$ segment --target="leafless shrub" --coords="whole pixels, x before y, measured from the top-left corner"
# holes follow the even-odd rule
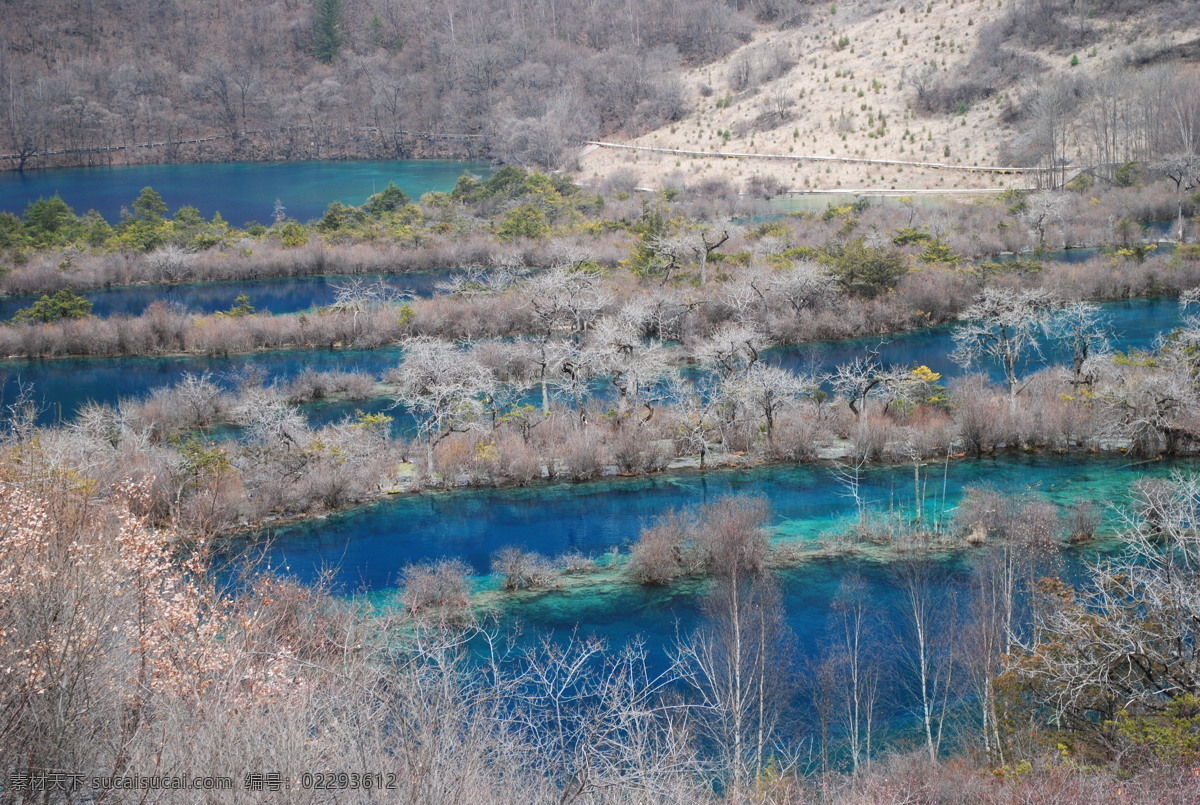
[[[674,456],[673,445],[666,440],[654,438],[650,428],[631,425],[626,425],[613,437],[609,440],[609,454],[622,473],[639,474],[663,469]]]
[[[820,443],[828,438],[829,434],[827,428],[815,418],[811,412],[802,410],[794,410],[782,414],[777,422],[773,443],[769,446],[770,457],[791,461],[811,460],[817,456]]]
[[[190,265],[194,262],[194,255],[179,246],[168,244],[152,252],[146,256],[147,262],[155,273],[158,281],[170,283],[182,281],[188,277]]]
[[[970,452],[977,453],[995,444],[1000,432],[996,425],[1004,416],[1005,406],[998,389],[990,384],[986,376],[978,373],[960,376],[950,383],[951,403],[964,447]]]
[[[1017,545],[1032,553],[1053,554],[1055,542],[1061,527],[1057,509],[1053,504],[1037,499],[984,487],[971,487],[966,492],[965,499],[955,514],[956,527],[972,542],[998,541],[1003,544]]]
[[[888,449],[890,439],[894,434],[894,428],[890,419],[886,415],[867,414],[857,420],[851,431],[850,436],[855,456],[869,461],[876,460],[884,456]]]
[[[633,168],[623,167],[611,172],[606,175],[602,189],[613,194],[619,193],[631,194],[639,184],[640,176]]]
[[[438,621],[448,623],[461,622],[470,618],[470,589],[468,580],[471,574],[471,568],[460,560],[445,559],[433,563],[409,565],[402,572],[403,592],[399,598],[408,612],[423,617],[432,616]]]
[[[600,566],[596,559],[584,555],[577,551],[572,551],[557,558],[554,562],[556,566],[560,567],[563,573],[569,575],[580,575],[595,572]]]
[[[749,195],[767,200],[784,194],[790,189],[784,181],[773,175],[755,175],[747,179],[745,191]]]
[[[572,429],[565,436],[563,441],[552,453],[555,474],[573,481],[582,481],[598,476],[604,468],[604,446],[601,438],[590,430]]]
[[[630,558],[627,564],[627,571],[634,580],[643,584],[667,584],[679,577],[694,572],[688,543],[697,525],[691,515],[672,510],[659,517],[653,526],[644,529],[631,550]]]
[[[719,423],[718,428],[721,442],[727,451],[734,453],[748,453],[753,450],[759,437],[759,429],[754,422],[746,420],[736,420],[731,422],[726,421]]]
[[[768,504],[761,498],[740,496],[724,498],[701,507],[694,512],[669,511],[643,532],[632,548],[628,571],[632,578],[643,584],[665,584],[679,577],[701,572],[722,576],[757,573],[762,570],[770,546],[764,528],[770,513]]]
[[[507,591],[546,589],[557,586],[556,573],[552,564],[542,555],[515,547],[506,547],[497,552],[493,557],[491,563],[492,572],[503,576],[502,588]]]
[[[361,400],[370,398],[376,394],[376,383],[373,377],[359,372],[319,372],[308,368],[289,382],[285,393],[288,400],[294,403],[322,400],[332,395],[340,394],[351,400]]]
[[[543,476],[543,459],[534,448],[519,436],[509,435],[498,439],[495,444],[494,456],[487,459],[489,470],[493,477],[502,482],[512,483],[523,486]]]
[[[1064,513],[1064,523],[1066,532],[1071,542],[1084,542],[1093,538],[1102,518],[1100,508],[1092,501],[1085,501],[1077,502],[1067,507]]]

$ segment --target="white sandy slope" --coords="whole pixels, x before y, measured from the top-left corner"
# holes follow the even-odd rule
[[[923,115],[914,110],[915,91],[905,79],[932,61],[949,78],[967,69],[980,27],[1004,12],[1004,0],[854,0],[815,7],[808,24],[793,30],[760,31],[752,41],[717,63],[685,72],[683,78],[690,111],[679,123],[621,143],[654,148],[765,154],[792,158],[806,155],[976,166],[998,166],[1000,146],[1017,133],[1000,122],[1003,108],[1032,86],[1014,86],[958,115]],[[741,191],[754,176],[773,178],[789,191],[892,191],[1023,187],[1033,184],[1032,176],[887,165],[744,158],[724,158],[592,148],[580,158],[576,177],[592,184],[623,168],[635,173],[639,186],[658,187],[670,182],[692,183],[711,177],[729,180]],[[1076,70],[1094,75],[1123,58],[1132,37],[1129,25],[1113,25],[1098,45],[1078,53],[1037,53],[1054,70]],[[739,93],[731,91],[733,71],[746,60],[756,66],[770,61],[772,49],[784,49],[796,65],[781,76]],[[1196,28],[1159,35],[1159,45],[1196,37]],[[792,118],[782,123],[760,117],[787,102]]]

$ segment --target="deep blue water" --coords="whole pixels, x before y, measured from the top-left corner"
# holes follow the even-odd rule
[[[986,366],[964,370],[948,357],[954,347],[951,336],[952,324],[894,335],[820,342],[770,350],[765,355],[766,360],[794,371],[816,369],[821,371],[863,356],[868,348],[880,347],[880,361],[900,366],[924,364],[947,379],[972,371],[987,371],[995,380],[1002,377],[997,366]],[[1181,324],[1175,299],[1153,298],[1104,303],[1101,307],[1110,327],[1113,348],[1122,350],[1150,348],[1159,333],[1168,332]],[[1030,370],[1052,363],[1070,363],[1070,351],[1050,342],[1039,356],[1033,353],[1025,369]]]
[[[1063,250],[1048,251],[1040,254],[1035,252],[1007,253],[979,261],[984,262],[994,261],[1003,262],[1018,259],[1032,259],[1050,263],[1081,264],[1105,254],[1106,249],[1099,247],[1080,247]],[[1154,255],[1168,255],[1174,252],[1175,244],[1156,240],[1164,234],[1158,227],[1163,222],[1151,222],[1144,225],[1148,237],[1154,240],[1156,247]]]
[[[488,164],[451,160],[396,160],[380,161],[178,164],[56,169],[0,173],[0,210],[20,215],[31,202],[58,194],[80,215],[93,208],[111,222],[119,221],[122,207],[129,207],[145,186],[153,187],[162,197],[172,212],[183,206],[195,206],[206,219],[218,211],[229,223],[240,226],[247,222],[270,223],[276,199],[281,200],[289,217],[303,222],[320,216],[332,200],[358,205],[392,181],[414,199],[430,191],[449,191],[464,172],[486,175],[490,171]]]
[[[430,297],[438,284],[454,274],[455,270],[448,270],[383,275],[373,274],[349,276],[333,275],[287,277],[221,282],[168,285],[125,286],[78,292],[94,304],[92,314],[101,318],[118,315],[140,315],[152,302],[161,301],[177,304],[191,311],[206,314],[230,308],[239,295],[246,294],[256,310],[280,314],[299,312],[330,304],[336,300],[336,286],[356,278],[369,283],[380,280],[398,292],[406,292],[419,297]],[[18,310],[36,301],[40,295],[0,296],[0,320],[10,319]]]
[[[342,274],[299,277],[280,277],[234,281],[172,285],[122,286],[78,292],[92,302],[94,316],[139,315],[152,303],[160,300],[181,305],[187,309],[201,313],[210,313],[231,307],[235,298],[242,293],[248,295],[256,309],[278,314],[299,312],[334,302],[335,286],[351,278]],[[362,280],[370,282],[380,279],[397,290],[425,298],[434,294],[437,285],[455,272],[452,268],[439,271],[387,274],[356,275]],[[0,321],[9,319],[20,309],[34,303],[40,294],[0,297]],[[1047,253],[1044,259],[1069,263],[1084,262],[1100,253],[1099,249],[1090,248]],[[1014,259],[1018,255],[1001,255],[998,260]]]
[[[813,541],[854,513],[854,505],[829,467],[822,464],[679,473],[578,484],[542,484],[516,489],[464,490],[401,496],[361,509],[269,531],[268,562],[308,581],[321,569],[333,566],[345,591],[378,591],[394,587],[404,565],[446,557],[464,559],[478,574],[488,574],[492,554],[509,544],[552,556],[574,551],[597,557],[616,547],[624,552],[646,525],[668,509],[693,507],[733,494],[762,495],[772,505],[774,534],[781,539]],[[1194,465],[1194,461],[1140,462],[1116,458],[1003,454],[999,456],[927,465],[928,481],[924,486],[927,518],[942,510],[943,480],[946,486],[945,511],[957,506],[965,487],[984,483],[1014,493],[1029,489],[1059,505],[1080,499],[1119,501],[1132,480]],[[861,494],[870,508],[880,511],[911,511],[914,494],[912,466],[868,468],[862,479]],[[543,604],[532,604],[527,616],[561,627],[577,615],[558,621],[550,610],[564,603],[551,594]],[[608,588],[604,594],[659,598],[662,593]]]
[[[240,373],[250,370],[260,372],[269,380],[287,381],[310,368],[316,371],[360,371],[377,375],[400,363],[401,350],[395,347],[376,350],[314,351],[294,350],[273,351],[222,357],[194,356],[185,357],[71,358],[41,361],[0,361],[4,402],[11,402],[16,393],[18,383],[33,384],[35,398],[45,405],[40,421],[47,423],[70,418],[87,401],[115,404],[123,397],[143,397],[153,388],[175,384],[186,374],[211,372],[215,381],[226,388],[234,387]]]
[[[308,582],[332,568],[337,589],[386,605],[397,592],[397,579],[406,564],[445,558],[461,558],[479,575],[474,582],[481,590],[496,589],[497,579],[488,575],[490,558],[500,547],[516,546],[553,556],[574,550],[606,561],[613,548],[624,554],[645,526],[669,509],[689,509],[734,493],[766,497],[773,510],[770,526],[776,539],[818,545],[821,538],[848,528],[855,507],[828,466],[773,466],[746,470],[725,470],[514,489],[458,491],[398,497],[360,510],[277,529],[229,547],[231,556],[248,547],[265,565]],[[881,746],[916,737],[910,673],[898,658],[908,630],[902,589],[890,558],[867,545],[856,552],[824,555],[774,574],[779,586],[782,617],[795,642],[790,653],[778,659],[802,679],[806,660],[819,661],[828,652],[836,601],[846,581],[857,581],[869,613],[868,649],[880,666],[882,681],[878,716]],[[673,646],[705,622],[704,581],[691,581],[663,588],[615,582],[609,577],[561,591],[500,599],[500,625],[516,628],[527,646],[544,639],[564,642],[574,635],[603,638],[613,650],[639,638],[646,644],[651,672],[665,671]],[[925,516],[950,518],[968,486],[985,485],[1014,494],[1032,494],[1062,506],[1082,499],[1123,503],[1134,480],[1197,468],[1194,461],[1134,462],[1114,457],[1063,457],[1010,454],[926,466]],[[869,468],[864,474],[862,491],[872,512],[911,516],[913,494],[911,466]],[[933,591],[940,612],[952,613],[955,600],[966,605],[973,554],[943,557]],[[1065,554],[1065,577],[1078,580],[1088,551],[1075,548]],[[805,735],[803,696],[788,707],[793,737]]]
[[[383,349],[338,351],[318,350],[272,351],[224,357],[195,357],[79,358],[33,361],[0,361],[4,399],[12,400],[17,380],[33,384],[36,397],[48,403],[41,420],[50,423],[61,417],[69,418],[88,400],[114,404],[122,397],[142,397],[152,388],[177,382],[185,373],[212,372],[218,381],[230,385],[236,372],[252,367],[269,381],[290,379],[310,367],[318,371],[361,371],[378,377],[399,363],[402,352],[397,346]],[[1112,322],[1115,348],[1149,348],[1159,332],[1168,331],[1179,324],[1177,304],[1169,298],[1106,303],[1103,307]],[[946,357],[953,348],[949,325],[889,336],[880,356],[884,362],[906,366],[916,363],[925,364],[948,379],[964,372]],[[880,343],[878,337],[816,343],[771,350],[766,359],[794,370],[815,369],[823,372],[863,354],[865,348]],[[315,421],[328,421],[364,407],[363,403],[325,405],[326,416]],[[1064,354],[1048,349],[1044,358],[1062,361]],[[996,367],[984,367],[998,377]],[[1029,368],[1045,363],[1034,359]]]

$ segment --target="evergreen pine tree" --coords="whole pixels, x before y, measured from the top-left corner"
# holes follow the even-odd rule
[[[317,60],[326,64],[331,63],[340,51],[344,41],[344,0],[314,0],[313,30],[314,42],[314,54]]]

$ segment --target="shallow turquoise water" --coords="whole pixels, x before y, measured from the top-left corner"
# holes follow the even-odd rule
[[[325,567],[336,567],[343,589],[375,591],[392,587],[405,564],[447,557],[461,558],[482,575],[488,572],[491,554],[510,544],[552,556],[572,551],[598,556],[616,547],[624,552],[645,525],[670,508],[697,506],[733,493],[765,496],[774,509],[773,533],[779,538],[813,543],[855,511],[844,487],[825,464],[670,474],[578,484],[539,484],[527,488],[471,490],[401,496],[358,510],[268,531],[271,563],[309,581]],[[924,496],[929,516],[942,509],[942,480],[946,485],[945,509],[957,506],[965,487],[982,484],[1016,492],[1028,489],[1060,505],[1077,499],[1120,500],[1132,480],[1194,465],[1189,461],[1132,462],[1123,458],[1005,454],[999,456],[950,462],[944,476],[941,463],[928,465]],[[910,465],[870,468],[863,476],[861,493],[870,508],[881,511],[910,511],[913,500],[913,472]]]
[[[0,173],[0,210],[21,215],[29,203],[58,194],[79,214],[94,208],[112,223],[120,219],[121,208],[130,206],[143,187],[151,186],[161,195],[172,212],[184,206],[195,206],[206,219],[219,211],[228,222],[238,226],[251,221],[269,224],[277,198],[283,203],[288,216],[303,222],[320,216],[332,200],[358,205],[393,181],[413,199],[431,191],[449,191],[464,172],[485,175],[491,170],[486,163],[451,160],[395,160],[379,161],[176,164],[36,170]]]
[[[501,547],[514,545],[552,555],[573,549],[605,560],[614,546],[623,554],[645,526],[670,508],[691,508],[730,494],[763,495],[773,507],[771,527],[776,538],[816,546],[821,538],[845,528],[855,509],[828,466],[773,466],[740,471],[725,470],[567,485],[541,485],[525,489],[463,491],[402,497],[354,512],[270,531],[265,560],[286,573],[311,581],[318,571],[333,568],[340,590],[385,605],[395,597],[397,577],[405,564],[451,556],[465,560],[480,574],[488,573],[490,556]],[[826,656],[833,631],[834,602],[846,580],[859,580],[872,625],[871,650],[882,668],[881,743],[914,737],[915,702],[908,674],[897,654],[908,633],[902,589],[887,556],[870,547],[860,552],[818,555],[796,566],[776,572],[784,621],[794,637],[794,651],[783,661],[800,679],[806,675],[805,664]],[[516,630],[524,644],[545,640],[564,641],[575,635],[602,638],[613,649],[642,639],[652,671],[664,671],[675,645],[705,621],[703,580],[666,587],[651,587],[599,580],[563,591],[500,598],[499,625]],[[1123,503],[1134,480],[1200,468],[1196,461],[1134,462],[1115,457],[1005,455],[961,461],[926,467],[925,504],[927,515],[952,514],[967,487],[983,484],[1014,494],[1028,493],[1061,505],[1080,500]],[[912,467],[874,467],[864,474],[862,491],[872,511],[912,513]],[[972,552],[944,558],[933,593],[941,608],[969,598]],[[1078,578],[1091,548],[1067,551],[1064,568],[1068,578]],[[804,718],[806,706],[799,700],[785,705],[790,717]],[[497,579],[482,574],[475,582],[482,589],[496,589]]]

